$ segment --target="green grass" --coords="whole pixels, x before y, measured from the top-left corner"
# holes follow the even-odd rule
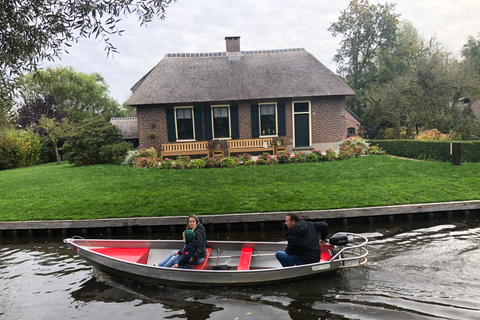
[[[333,209],[468,200],[480,199],[480,164],[467,163],[456,167],[449,163],[414,161],[384,156],[369,156],[344,161],[266,166],[187,170],[167,170],[145,169],[111,165],[100,165],[84,167],[74,167],[68,164],[49,164],[12,170],[0,171],[0,221],[142,217],[165,216],[169,215],[239,213]]]

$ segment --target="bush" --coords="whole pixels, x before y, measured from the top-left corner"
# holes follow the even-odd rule
[[[190,161],[190,168],[200,169],[205,167],[205,160],[202,158],[198,158],[200,159],[195,159]]]
[[[164,161],[162,161],[158,167],[160,169],[172,169],[174,167],[173,160],[168,158],[165,158]]]
[[[119,129],[100,116],[96,116],[96,117],[84,119],[73,129],[62,149],[64,151],[65,159],[76,166],[80,166],[107,163],[105,158],[99,152],[102,146],[112,145],[123,142]]]
[[[41,151],[40,140],[39,136],[29,130],[26,131],[10,129],[0,132],[0,170],[10,169],[34,165],[39,161]]]
[[[175,169],[186,169],[190,168],[190,162],[191,160],[189,156],[178,156],[173,165]]]
[[[220,166],[219,159],[214,157],[207,157],[209,156],[205,157],[205,167],[208,168],[213,168],[218,167]]]
[[[340,142],[340,147],[352,146],[354,147],[352,150],[356,149],[354,148],[358,146],[360,147],[353,152],[356,154],[364,154],[364,155],[368,154],[369,143],[364,139],[360,137],[352,136]]]
[[[148,157],[139,157],[135,159],[135,167],[140,168],[156,168],[158,165],[158,158]]]
[[[227,157],[220,160],[220,167],[236,167],[238,164],[236,160],[234,158],[230,157]]]
[[[306,154],[305,158],[306,162],[319,162],[321,158],[318,153],[314,152],[309,152],[311,153]]]
[[[279,164],[285,164],[290,163],[291,159],[290,158],[290,153],[286,152],[279,152],[281,153],[277,155],[277,159]]]
[[[337,159],[337,155],[335,151],[330,149],[329,149],[325,151],[324,159],[327,161],[332,161]]]
[[[128,142],[123,141],[119,143],[110,145],[102,146],[99,151],[103,163],[121,164],[123,159],[124,159],[129,151],[133,148],[133,144]]]
[[[448,134],[444,134],[438,130],[436,129],[432,129],[430,130],[426,130],[418,134],[415,138],[416,140],[433,141],[447,141],[451,140],[450,136]]]

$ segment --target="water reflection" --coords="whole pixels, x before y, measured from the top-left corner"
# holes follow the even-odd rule
[[[233,287],[209,288],[183,288],[155,285],[149,286],[113,277],[95,269],[64,247],[60,239],[54,242],[33,242],[29,240],[5,241],[0,248],[0,318],[17,319],[35,318],[52,320],[59,319],[150,318],[165,319],[376,319],[480,319],[479,298],[480,274],[479,221],[446,221],[357,227],[348,231],[367,233],[371,239],[369,261],[365,267],[343,270],[332,275],[315,277],[294,282],[263,286],[240,288]],[[283,231],[277,231],[271,235],[258,233],[216,234],[208,237],[223,239],[263,240],[267,237],[283,240]]]

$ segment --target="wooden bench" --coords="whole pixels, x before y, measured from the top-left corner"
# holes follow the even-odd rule
[[[171,143],[166,143],[162,144],[161,148],[160,161],[163,161],[164,156],[172,156],[195,155],[203,155],[208,156],[209,154],[208,141],[204,141],[202,142],[193,142]]]
[[[261,138],[257,139],[246,139],[228,140],[227,145],[228,157],[230,157],[231,153],[256,152],[263,152],[270,151],[274,154],[274,147],[272,144],[272,138]],[[266,147],[263,146],[266,145]]]
[[[237,270],[249,270],[250,268],[251,261],[253,250],[253,248],[251,247],[243,247],[241,253],[238,265]]]
[[[206,255],[204,261],[202,263],[195,265],[194,269],[201,270],[206,270],[208,267],[208,260],[210,256],[212,249],[210,248],[206,248]]]

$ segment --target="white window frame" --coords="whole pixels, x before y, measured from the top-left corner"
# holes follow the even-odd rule
[[[176,141],[178,142],[182,141],[180,142],[196,141],[195,136],[195,122],[194,107],[192,106],[176,106],[178,107],[174,107],[174,115],[175,127]],[[191,109],[192,118],[193,138],[194,139],[182,139],[182,140],[178,138],[177,115],[177,110],[179,109]]]
[[[231,112],[230,105],[211,105],[211,111],[212,131],[212,135],[213,139],[224,140],[231,139]],[[228,109],[228,113],[229,129],[229,133],[228,137],[215,137],[214,116],[214,108],[219,108],[222,107],[227,107]]]
[[[259,124],[259,136],[262,137],[278,137],[278,113],[277,102],[268,102],[264,103],[259,103],[258,106],[258,114],[259,120],[258,118]],[[262,134],[262,130],[261,113],[261,106],[263,105],[274,105],[275,111],[275,134]]]

